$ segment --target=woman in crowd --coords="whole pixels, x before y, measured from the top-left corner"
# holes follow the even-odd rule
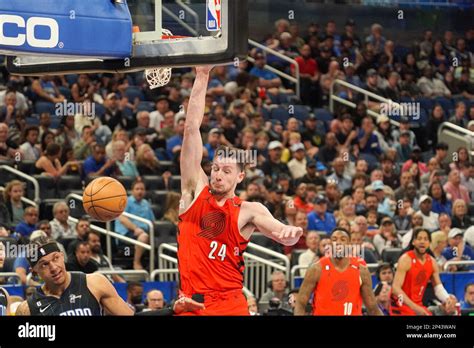
[[[452,209],[452,227],[455,228],[465,229],[469,227],[470,227],[470,219],[468,215],[467,214],[467,206],[464,200],[460,199],[458,199],[454,201]]]
[[[446,213],[451,215],[452,209],[452,204],[451,200],[448,200],[445,192],[440,182],[433,182],[429,188],[428,193],[429,196],[432,197],[432,211],[437,214]]]
[[[34,166],[43,174],[51,176],[57,179],[66,174],[70,168],[79,164],[77,161],[69,161],[62,165],[60,161],[61,153],[61,148],[59,144],[52,143],[47,146],[46,150],[42,156],[38,160]]]
[[[387,217],[382,219],[380,230],[382,232],[374,236],[373,242],[377,251],[379,255],[382,255],[383,250],[387,248],[400,248],[402,245],[402,239],[398,234],[394,224],[391,218]]]
[[[24,183],[18,180],[11,180],[6,186],[5,190],[3,194],[4,198],[4,203],[6,207],[8,212],[7,221],[3,222],[12,227],[14,227],[23,220],[24,210],[26,208],[26,204],[22,202],[21,198],[24,196]]]
[[[171,191],[167,193],[165,211],[163,218],[164,220],[169,221],[176,225],[178,225],[179,219],[179,205],[181,197],[182,196],[178,193],[173,191]]]
[[[441,270],[442,268],[443,267],[447,260],[446,259],[442,254],[443,251],[447,245],[447,241],[448,239],[445,233],[441,231],[438,231],[431,234],[431,240],[430,249],[433,253],[435,257],[437,263]]]
[[[356,217],[356,213],[355,212],[356,210],[355,205],[353,199],[349,196],[344,196],[340,201],[339,210],[334,213],[336,219],[346,219],[349,223],[353,222]]]

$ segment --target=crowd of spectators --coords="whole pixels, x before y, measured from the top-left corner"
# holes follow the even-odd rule
[[[448,260],[474,260],[473,200],[474,196],[474,165],[467,148],[461,147],[451,154],[445,142],[437,137],[439,125],[446,120],[474,132],[474,28],[457,37],[448,29],[440,38],[431,30],[425,31],[419,41],[407,47],[400,42],[392,41],[381,25],[373,24],[367,37],[358,36],[362,31],[351,18],[340,29],[332,19],[323,25],[313,24],[304,29],[283,19],[276,22],[274,31],[263,42],[266,46],[297,60],[301,76],[301,100],[295,94],[295,86],[264,67],[268,65],[290,74],[297,74],[287,61],[255,49],[249,52],[256,62],[241,61],[236,65],[214,67],[209,84],[201,132],[204,145],[203,167],[208,175],[215,150],[223,144],[255,152],[256,161],[245,169],[246,178],[236,193],[243,199],[262,202],[279,220],[304,228],[304,235],[294,247],[283,248],[269,241],[265,245],[290,257],[292,264],[308,265],[322,255],[328,234],[336,225],[350,231],[353,243],[362,246],[367,263],[381,262],[389,257],[388,250],[407,247],[414,228],[420,226],[433,232],[432,250],[441,266]],[[0,95],[0,161],[33,161],[36,174],[49,176],[58,180],[67,175],[76,176],[85,182],[97,176],[127,177],[134,182],[126,211],[150,220],[163,219],[177,225],[178,188],[170,185],[171,177],[179,174],[179,164],[187,108],[194,77],[192,69],[176,69],[170,85],[153,91],[147,88],[142,74],[85,74],[28,78],[7,74]],[[68,220],[70,206],[59,197],[53,209],[53,220],[44,222],[39,210],[24,203],[25,185],[21,180],[6,182],[0,206],[0,220],[4,237],[29,238],[37,229],[63,242],[69,253],[68,268],[91,271],[112,264],[102,255],[95,235]],[[381,111],[383,104],[339,85],[333,93],[356,104],[357,108],[338,107],[329,119],[321,119],[317,111],[328,107],[331,85],[337,78],[394,101],[419,103],[429,116],[425,119],[408,114],[400,119],[396,128],[385,113],[374,119],[367,111]],[[161,177],[168,194],[165,213],[156,217],[148,199],[154,194],[147,189],[147,176]],[[122,216],[114,226],[115,231],[145,243],[149,241],[147,226]],[[287,119],[271,119],[272,111],[280,106],[289,110]],[[76,113],[56,115],[58,108],[65,103],[74,103]],[[136,247],[133,268],[141,268],[142,248]],[[311,110],[305,118],[295,110],[294,105],[303,105]]]

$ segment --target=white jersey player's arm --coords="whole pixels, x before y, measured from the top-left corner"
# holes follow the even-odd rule
[[[284,245],[289,246],[296,244],[303,233],[302,228],[283,224],[272,216],[268,209],[263,204],[256,202],[242,202],[242,209],[245,215],[245,220],[246,222],[254,225],[258,231],[270,238]]]
[[[200,131],[205,109],[205,98],[207,90],[209,78],[209,73],[212,67],[197,67],[196,70],[197,75],[193,87],[186,116],[183,143],[181,149],[181,158],[180,162],[181,178],[182,202],[185,204],[180,204],[180,213],[184,212],[192,202],[194,195],[199,193],[207,183],[208,179],[201,166],[203,154],[203,145]]]

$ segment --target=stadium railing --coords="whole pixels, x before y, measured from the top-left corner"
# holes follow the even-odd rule
[[[274,73],[282,78],[291,82],[295,84],[295,92],[298,98],[301,99],[300,82],[300,75],[299,66],[297,62],[293,59],[272,49],[257,42],[253,40],[249,39],[248,41],[250,45],[258,48],[264,51],[269,54],[274,55],[279,58],[288,62],[294,66],[295,77],[285,73],[267,64],[265,65],[264,69],[268,70]],[[246,58],[252,63],[256,61],[250,56]]]
[[[111,222],[106,222],[106,230],[96,226],[96,228],[102,231],[97,231],[106,235],[106,241],[107,255],[111,261],[112,259],[112,243],[111,238],[115,238],[131,244],[140,246],[151,252],[150,253],[150,271],[153,271],[155,267],[155,235],[154,226],[152,222],[139,216],[124,212],[122,215],[130,219],[133,219],[145,223],[149,228],[150,244],[148,245],[114,232],[112,233]],[[82,202],[84,197],[74,193],[70,193],[65,199],[68,203],[71,198]]]
[[[339,85],[364,95],[365,105],[368,107],[369,97],[376,100],[381,103],[391,104],[396,107],[400,108],[400,104],[396,103],[389,99],[385,98],[359,87],[342,80],[336,79],[331,86],[330,95],[329,108],[332,114],[334,111],[334,102],[338,102],[342,104],[351,108],[356,109],[357,104],[338,96],[334,94],[335,87]],[[367,108],[367,114],[375,118],[376,119],[381,114]],[[391,124],[398,127],[400,123],[394,120],[390,119]]]
[[[282,271],[285,275],[287,280],[289,280],[290,274],[290,262],[287,256],[253,243],[249,243],[246,251],[244,254],[245,265],[244,278],[244,284],[248,291],[258,298],[266,292],[268,282],[271,278],[271,274],[276,270]],[[158,248],[158,263],[159,271],[155,273],[152,272],[152,279],[159,275],[161,281],[177,281],[177,271],[176,267],[178,263],[177,257],[171,256],[177,254],[177,246],[174,244],[163,243]],[[257,251],[266,255],[272,259],[266,259],[251,253],[252,250]],[[165,272],[166,269],[170,272]]]
[[[471,261],[448,261],[444,264],[443,269],[444,271],[448,271],[449,266],[456,265],[456,266],[460,265],[467,266],[474,266],[474,260],[469,260]]]
[[[145,270],[100,270],[96,273],[100,273],[106,276],[109,275],[113,275],[128,276],[126,275],[140,276],[142,277],[144,281],[150,281],[150,274]]]
[[[153,271],[150,275],[151,281],[155,281],[157,277],[158,275],[159,277],[159,281],[163,282],[164,281],[176,281],[179,271],[176,267],[171,269],[158,269]],[[174,276],[174,279],[170,279],[172,278],[169,276]],[[169,279],[164,279],[166,278],[171,278]]]
[[[309,268],[309,266],[296,265],[292,267],[290,274],[290,284],[293,286],[295,278],[301,278],[301,277],[298,272],[298,275],[296,275],[296,272],[300,270],[304,270]],[[380,265],[378,263],[374,263],[372,264],[367,264],[368,269],[372,272]]]
[[[23,178],[23,179],[32,183],[34,188],[34,200],[38,205],[41,201],[40,196],[40,186],[38,182],[35,178],[20,171],[10,166],[6,165],[0,165],[0,170],[4,170],[16,176]]]
[[[449,153],[453,153],[457,151],[458,148],[463,146],[467,148],[469,152],[469,157],[474,159],[474,132],[468,130],[450,122],[443,122],[438,129],[438,139],[442,139],[448,144],[449,148]]]

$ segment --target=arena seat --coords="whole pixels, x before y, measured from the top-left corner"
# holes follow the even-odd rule
[[[440,104],[443,109],[445,113],[445,115],[448,115],[450,111],[454,109],[454,105],[453,100],[448,98],[442,97],[437,97],[434,99],[435,103],[436,103]]]
[[[398,262],[398,260],[402,252],[402,249],[400,248],[386,248],[382,251],[382,255],[381,255],[383,262],[386,262],[392,264],[392,265]]]
[[[173,167],[173,162],[171,161],[160,161],[159,164],[161,168],[165,171],[171,171]]]
[[[289,117],[288,109],[284,107],[280,106],[271,110],[271,119],[277,120],[283,123],[286,123]]]
[[[156,219],[161,219],[163,218],[164,210],[164,206],[157,204],[152,204],[152,208],[154,215]]]
[[[95,115],[100,117],[106,114],[106,109],[102,104],[96,103],[95,104]]]
[[[418,98],[414,101],[420,103],[420,107],[423,109],[427,109],[430,110],[433,108],[434,104],[434,100],[433,100],[430,98],[429,98],[422,97]]]
[[[132,183],[136,180],[132,177],[126,176],[118,176],[116,179],[124,186],[127,191],[131,190],[131,187]]]
[[[301,121],[304,121],[309,118],[310,114],[310,111],[308,107],[304,105],[295,105],[294,108],[294,117]]]
[[[154,192],[149,191],[147,192],[150,192],[150,196],[152,204],[156,204],[164,206],[166,205],[167,195],[168,195],[168,191],[164,190],[159,190],[157,191],[152,191]]]
[[[52,177],[44,175],[34,175],[34,178],[38,181],[40,188],[40,199],[44,200],[45,199],[50,199],[57,198],[58,196],[57,189],[57,185],[55,179]],[[28,183],[28,187],[32,184]]]
[[[37,114],[48,113],[52,115],[55,113],[56,108],[54,103],[45,102],[41,101],[39,101],[35,103],[35,110]]]
[[[8,171],[4,170],[0,168],[0,185],[4,185],[8,182],[16,178],[15,177],[15,176]],[[11,167],[15,166],[14,165],[14,162],[9,160],[0,160],[0,166],[5,165]]]
[[[32,126],[39,126],[39,118],[35,115],[33,115],[29,117],[26,117],[26,124]]]
[[[133,86],[129,86],[125,91],[125,96],[128,98],[129,102],[133,104],[136,98],[139,98],[140,101],[144,101],[145,99],[145,97],[141,88]]]
[[[155,106],[153,102],[141,101],[138,106],[137,109],[138,112],[142,111],[146,111],[151,112],[155,110]]]
[[[70,192],[75,190],[78,191],[83,189],[83,184],[81,178],[78,176],[69,175],[65,176],[61,176],[57,182],[58,187],[58,191],[59,197],[66,197]]]
[[[61,201],[61,199],[46,199],[41,202],[39,208],[41,219],[47,220],[49,221],[53,219],[53,207],[55,203]],[[75,217],[76,217],[76,215],[72,215],[72,212],[71,215]]]
[[[317,120],[328,122],[332,121],[334,118],[334,116],[327,110],[323,108],[315,108],[314,111],[314,115],[316,116]]]
[[[29,161],[25,160],[19,162],[17,168],[20,171],[28,175],[34,175],[38,173],[38,171],[36,167],[35,166],[36,161]]]
[[[147,190],[151,190],[155,191],[156,190],[165,190],[165,184],[163,178],[158,176],[143,176],[143,179]]]
[[[174,191],[180,191],[181,189],[181,176],[177,175],[173,175],[170,179],[170,189]]]
[[[69,85],[72,87],[72,85],[76,83],[78,79],[78,75],[76,74],[67,74],[69,75],[65,75],[65,78]]]
[[[67,100],[72,100],[72,96],[71,91],[69,88],[62,86],[58,86],[58,89],[61,95],[62,94],[66,99]]]

